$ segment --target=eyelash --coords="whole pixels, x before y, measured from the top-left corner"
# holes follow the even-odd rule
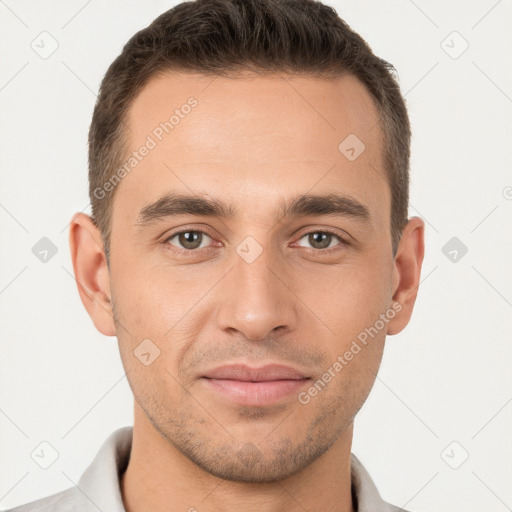
[[[191,256],[199,254],[204,250],[209,248],[210,246],[197,249],[180,249],[169,243],[170,240],[182,234],[191,232],[194,233],[201,233],[206,235],[213,240],[214,238],[209,232],[203,229],[188,229],[186,230],[178,231],[165,238],[162,242],[167,248],[176,254],[179,255]],[[327,234],[333,236],[339,240],[340,244],[333,247],[322,249],[318,249],[303,247],[301,248],[305,250],[317,254],[329,254],[340,249],[340,246],[349,246],[350,242],[339,234],[338,233],[328,229],[317,229],[302,234],[298,240],[299,241],[306,236],[311,234],[318,233]]]

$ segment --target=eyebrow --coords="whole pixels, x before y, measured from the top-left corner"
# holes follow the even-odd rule
[[[224,219],[232,219],[237,215],[238,209],[231,203],[226,204],[217,199],[174,193],[168,193],[156,201],[142,208],[139,213],[136,223],[139,226],[144,226],[165,218],[183,215],[189,215],[205,217],[216,217]],[[350,196],[335,194],[319,195],[305,194],[287,200],[281,203],[281,217],[319,216],[323,215],[350,218],[360,221],[371,222],[371,216],[368,207]]]

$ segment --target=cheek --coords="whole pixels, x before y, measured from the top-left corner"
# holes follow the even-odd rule
[[[320,429],[326,437],[331,436],[334,430],[339,433],[351,423],[367,398],[374,383],[381,358],[383,344],[380,340],[376,339],[364,347],[361,343],[357,349],[351,344],[345,346],[346,350],[340,350],[325,369],[324,373],[316,378],[307,389],[298,396],[301,414],[297,418],[316,418],[314,422],[315,428]]]
[[[336,404],[345,415],[349,415],[345,419],[350,420],[356,413],[370,392],[376,377],[382,357],[385,337],[385,331],[366,327],[362,329],[352,328],[357,334],[338,339],[329,348],[329,354],[327,362],[322,374],[317,376],[314,385],[325,399],[324,404]]]
[[[308,279],[316,284],[307,291],[304,287],[304,300],[318,319],[321,319],[330,332],[331,336],[341,348],[343,343],[355,337],[366,328],[372,326],[389,305],[390,290],[388,270],[376,263],[370,265],[352,264],[317,273]]]
[[[174,415],[168,413],[171,411],[175,411],[182,408],[182,404],[186,399],[184,388],[178,384],[177,379],[172,369],[169,369],[165,356],[162,354],[148,366],[144,365],[133,356],[130,358],[131,366],[126,365],[123,357],[123,364],[125,364],[126,375],[133,395],[138,404],[146,411],[150,418],[171,421]],[[129,358],[131,354],[127,354]]]
[[[339,410],[345,421],[350,421],[364,402],[373,386],[382,356],[388,323],[380,317],[389,307],[389,290],[387,270],[377,262],[370,265],[353,265],[342,268],[334,275],[316,276],[316,286],[309,298],[310,304],[314,304],[314,311],[328,328],[325,347],[327,360],[325,369],[316,388],[321,389],[326,384],[325,391],[318,392],[319,397],[318,405],[327,409]]]
[[[137,331],[146,331],[145,335],[151,334],[160,338],[188,312],[198,300],[208,290],[207,283],[197,275],[189,279],[180,268],[172,268],[163,265],[150,267],[145,266],[142,261],[137,265],[129,265],[113,268],[111,277],[112,293],[115,294],[118,311],[125,321]]]
[[[166,380],[178,377],[178,372],[183,359],[194,340],[198,338],[206,318],[209,301],[207,293],[219,278],[210,273],[188,272],[181,269],[162,266],[147,268],[142,267],[135,272],[135,266],[130,273],[112,271],[111,288],[116,310],[116,320],[122,325],[116,330],[124,367],[134,373],[133,381],[144,383],[144,379],[165,379],[160,383],[164,388]],[[154,360],[147,370],[142,366],[148,359]],[[157,375],[150,375],[153,371]]]

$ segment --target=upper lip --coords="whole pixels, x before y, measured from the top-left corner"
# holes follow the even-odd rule
[[[214,379],[224,379],[244,381],[252,381],[257,382],[281,380],[297,380],[309,378],[297,369],[279,364],[269,364],[256,368],[241,364],[232,364],[217,367],[205,373],[204,377]]]

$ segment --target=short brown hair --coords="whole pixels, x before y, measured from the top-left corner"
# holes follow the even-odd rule
[[[181,3],[159,16],[147,27],[133,35],[107,71],[101,84],[89,132],[89,191],[92,207],[92,218],[101,233],[108,264],[112,206],[115,188],[99,197],[97,193],[121,164],[126,153],[125,120],[130,104],[150,78],[169,70],[187,71],[226,76],[237,71],[287,72],[327,78],[350,74],[361,81],[373,97],[380,116],[379,122],[383,139],[385,173],[392,195],[390,227],[392,239],[392,251],[395,256],[402,230],[408,219],[410,127],[406,106],[395,77],[395,67],[374,54],[366,42],[341,19],[333,8],[314,0],[198,0]]]

